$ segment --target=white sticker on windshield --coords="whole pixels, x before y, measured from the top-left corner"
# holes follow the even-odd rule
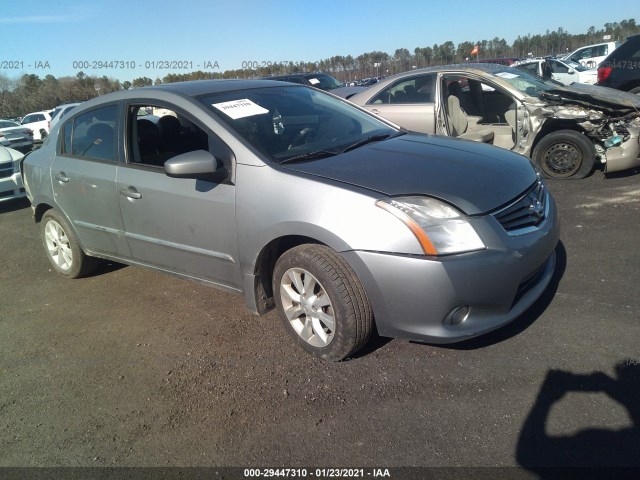
[[[319,84],[321,82],[318,79],[314,78],[308,78],[309,82],[313,85]]]
[[[499,72],[494,75],[507,79],[519,78],[518,77],[518,75],[508,72]]]
[[[247,117],[268,113],[268,110],[260,106],[248,99],[237,100],[213,104],[211,105],[235,120]]]

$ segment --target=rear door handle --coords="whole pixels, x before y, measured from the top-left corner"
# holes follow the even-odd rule
[[[119,193],[124,196],[130,198],[134,199],[138,199],[142,198],[142,194],[136,191],[133,187],[128,187],[130,188],[123,188],[119,190]]]
[[[376,115],[380,113],[379,110],[375,109],[371,109],[370,111],[375,114],[376,114]]]
[[[60,172],[56,174],[53,177],[61,183],[65,183],[69,182],[70,179],[69,179],[64,172]]]

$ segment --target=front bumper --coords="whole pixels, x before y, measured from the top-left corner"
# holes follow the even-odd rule
[[[555,204],[552,200],[548,217],[535,232],[515,237],[509,236],[492,217],[486,217],[476,225],[488,248],[481,251],[439,258],[432,258],[361,251],[352,251],[342,253],[362,282],[372,306],[378,331],[381,336],[400,337],[433,343],[453,343],[477,336],[496,329],[514,320],[529,308],[542,294],[553,277],[556,259],[555,250],[559,237],[559,226]],[[468,307],[469,313],[463,322],[451,324],[451,313],[462,307]]]
[[[0,178],[0,202],[7,201],[14,199],[25,197],[26,193],[24,188],[20,172],[15,172],[7,177]]]

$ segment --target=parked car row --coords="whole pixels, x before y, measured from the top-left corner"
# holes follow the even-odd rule
[[[0,119],[0,145],[7,146],[23,152],[31,151],[34,142],[41,142],[48,134],[57,121],[58,121],[72,109],[81,103],[72,103],[59,106],[52,110],[39,111],[28,113],[18,121],[6,119]]]

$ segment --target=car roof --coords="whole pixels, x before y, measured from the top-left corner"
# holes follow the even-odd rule
[[[491,73],[498,70],[510,69],[511,68],[505,65],[490,63],[484,64],[482,63],[466,63],[462,64],[452,64],[440,66],[427,67],[403,72],[390,76],[384,78],[383,82],[389,82],[390,80],[426,73],[446,71],[456,71],[472,73]]]
[[[206,94],[219,93],[248,89],[269,87],[269,84],[263,80],[198,80],[163,84],[140,88],[132,91],[148,91],[157,90],[174,92],[193,97]],[[272,87],[282,87],[282,82],[274,81],[270,82]]]
[[[72,102],[74,103],[69,103],[63,104],[56,106],[54,110],[59,108],[63,108],[67,107],[76,106],[80,104],[82,102]]]
[[[197,80],[163,84],[118,91],[99,96],[84,102],[74,110],[74,115],[83,113],[96,107],[110,103],[133,99],[140,100],[167,100],[175,95],[183,97],[195,97],[212,94],[254,89],[274,88],[284,86],[282,82],[273,80],[237,80]],[[290,84],[291,87],[308,88],[303,85]]]

